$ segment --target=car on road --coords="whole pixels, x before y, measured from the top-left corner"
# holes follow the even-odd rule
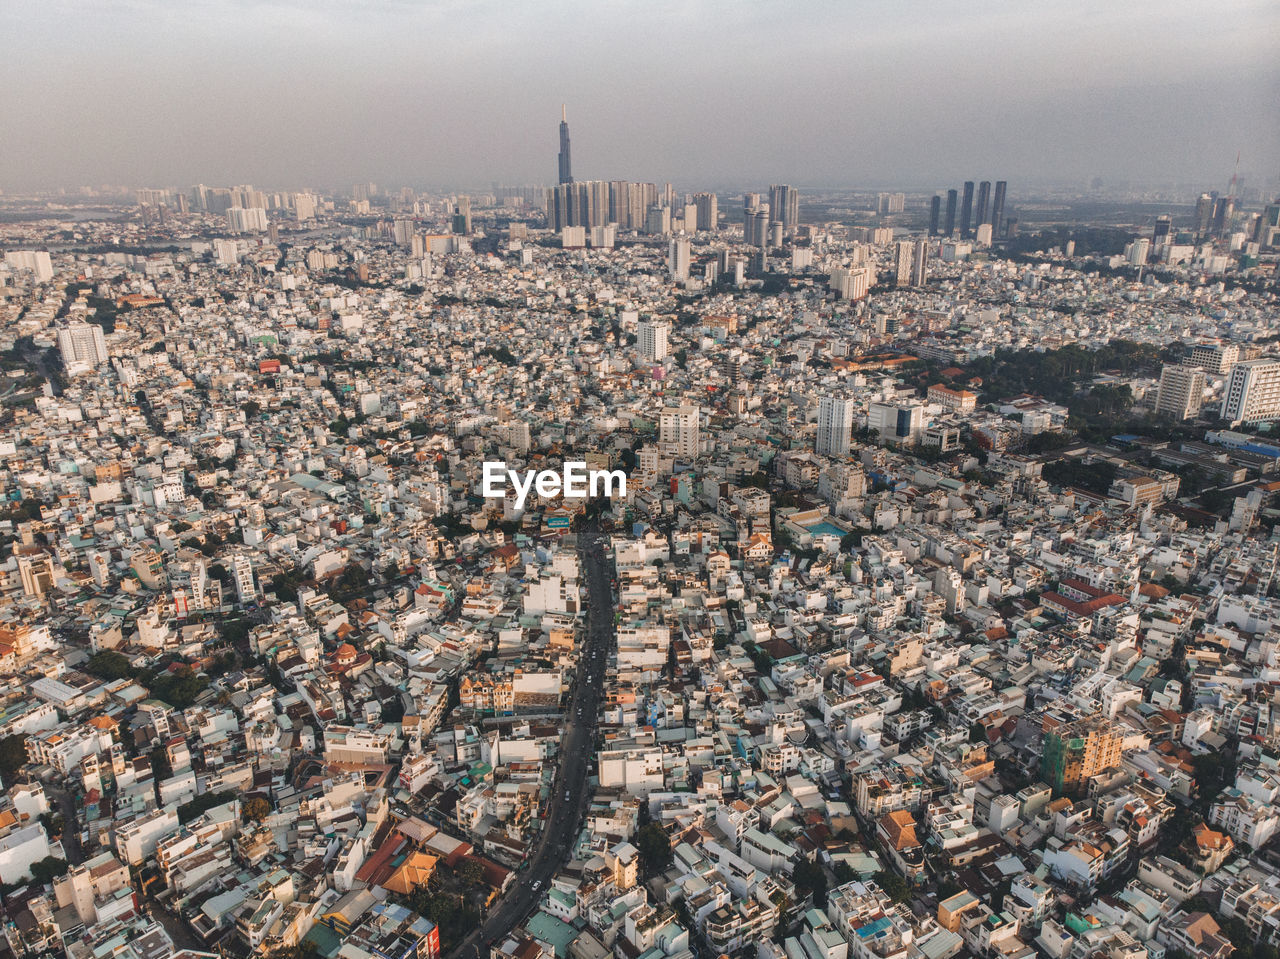
[[[536,891],[541,889],[542,884],[542,880],[538,880],[533,883],[532,889]]]

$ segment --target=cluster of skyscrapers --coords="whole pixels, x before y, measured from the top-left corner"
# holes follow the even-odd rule
[[[558,184],[546,190],[546,208],[549,226],[559,232],[570,226],[592,229],[613,225],[622,230],[632,230],[657,235],[683,231],[687,233],[717,230],[719,217],[718,200],[714,193],[704,192],[678,198],[670,182],[661,187],[653,183],[612,180],[575,181],[571,168],[570,137],[566,115],[563,110],[559,129]],[[781,237],[794,233],[799,221],[799,191],[788,185],[775,185],[770,188],[768,204],[760,194],[748,194],[744,211],[744,229],[747,242],[760,246],[781,244]]]
[[[799,220],[799,193],[793,186],[783,184],[770,186],[767,205],[763,200],[762,195],[757,193],[746,194],[744,199],[743,227],[745,244],[762,247],[780,247],[784,237],[794,234]]]
[[[954,189],[947,191],[944,221],[941,195],[936,195],[931,199],[929,226],[929,235],[951,237],[956,234],[957,222],[957,208],[959,208],[959,234],[962,239],[976,238],[980,241],[990,242],[993,237],[1002,236],[1005,226],[1004,211],[1007,181],[996,181],[993,193],[991,180],[978,183],[976,211],[974,206],[975,194],[975,181],[965,181],[962,194]],[[983,230],[984,225],[991,229]]]

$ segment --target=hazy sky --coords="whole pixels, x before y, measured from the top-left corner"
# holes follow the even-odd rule
[[[11,190],[109,183],[156,186],[251,183],[266,187],[344,187],[364,179],[386,186],[479,186],[554,182],[560,102],[568,103],[575,177],[672,181],[680,189],[769,184],[947,187],[962,179],[1202,181],[1222,189],[1240,150],[1242,177],[1274,185],[1280,166],[1280,8],[1276,0],[974,0],[801,0],[526,2],[486,0],[0,0],[0,188]]]

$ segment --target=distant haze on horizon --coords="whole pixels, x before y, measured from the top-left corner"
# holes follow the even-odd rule
[[[575,178],[671,181],[680,190],[788,182],[816,187],[859,184],[929,190],[958,186],[960,180],[1181,182],[1224,190],[1237,156],[1246,185],[1273,190],[1280,170],[1280,5],[1271,0],[1047,3],[1040,0],[816,2],[494,2],[490,0],[388,0],[363,6],[331,0],[122,0],[111,2],[2,0],[0,31],[7,39],[0,112],[0,189],[17,192],[109,183],[154,187],[248,183],[268,188],[345,188],[352,183],[466,188],[555,182],[561,102],[567,103]]]

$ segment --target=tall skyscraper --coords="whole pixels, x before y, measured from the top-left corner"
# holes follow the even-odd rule
[[[1202,193],[1198,199],[1196,204],[1194,217],[1195,221],[1195,233],[1199,236],[1206,234],[1211,226],[1214,206],[1217,198],[1217,192],[1211,193]]]
[[[697,230],[713,231],[717,229],[718,221],[718,200],[715,193],[698,193],[693,196],[697,211]]]
[[[760,194],[751,193],[744,196],[744,218],[743,222],[744,236],[744,243],[755,246],[764,246],[768,241],[768,225],[770,217],[770,206],[761,202]]]
[[[955,227],[957,210],[957,204],[958,194],[956,190],[952,189],[947,191],[947,202],[943,234],[947,237],[953,236]]]
[[[961,205],[961,238],[967,239],[972,236],[971,230],[974,193],[974,181],[964,181]]]
[[[690,258],[690,241],[686,236],[682,235],[671,239],[669,247],[669,274],[672,281],[679,282],[687,280],[689,276]]]
[[[928,242],[922,238],[914,243],[911,277],[911,286],[924,286],[927,268],[928,250]]]
[[[940,196],[935,194],[932,198],[930,204],[930,210],[929,227],[928,232],[930,236],[937,236],[939,231],[941,202]]]
[[[907,239],[896,243],[895,264],[895,281],[897,286],[904,287],[910,285],[913,248],[913,243]]]
[[[991,215],[991,221],[993,228],[993,236],[998,237],[1003,235],[1003,221],[1007,182],[1002,180],[995,183]]]
[[[108,360],[108,353],[102,328],[96,324],[82,323],[73,323],[58,332],[59,347],[64,365],[69,368],[79,365],[95,368]]]
[[[565,107],[562,103],[562,118],[559,128],[559,134],[560,150],[558,155],[559,171],[558,183],[567,184],[574,182],[571,171],[570,146],[570,138]]]
[[[979,188],[977,205],[976,226],[989,222],[988,217],[988,206],[990,198],[991,185],[991,181],[980,181]]]
[[[1162,369],[1155,408],[1156,413],[1166,415],[1180,421],[1190,419],[1197,415],[1201,408],[1205,386],[1204,371],[1197,367],[1171,364],[1165,364]]]
[[[793,234],[798,224],[798,191],[790,185],[772,185],[770,189],[770,208],[772,219],[783,224],[783,232],[787,235]]]
[[[855,405],[847,398],[828,395],[820,398],[818,416],[818,426],[815,442],[815,452],[820,455],[838,457],[847,455],[849,451]]]

